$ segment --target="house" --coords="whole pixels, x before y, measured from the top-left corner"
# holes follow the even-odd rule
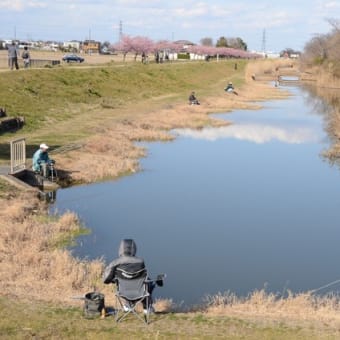
[[[10,39],[4,39],[0,42],[2,42],[2,46],[3,48],[7,48],[8,45],[12,44],[12,40]]]
[[[64,50],[75,52],[79,52],[80,51],[80,47],[81,43],[79,41],[73,40],[71,41],[69,41],[63,42],[63,46]]]
[[[91,40],[85,40],[82,44],[82,51],[87,54],[91,54],[93,53],[98,54],[100,53],[101,43],[97,41]]]
[[[181,50],[185,51],[190,47],[195,45],[195,44],[187,40],[177,40],[179,41],[175,41],[174,44],[179,45],[181,48]]]

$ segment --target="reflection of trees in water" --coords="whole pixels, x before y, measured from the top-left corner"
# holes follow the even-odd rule
[[[313,114],[314,113],[325,116],[324,115],[329,113],[329,105],[327,101],[323,96],[319,96],[317,87],[309,85],[305,85],[301,87],[305,92],[307,95],[305,98],[306,105],[311,106],[312,106],[313,110]]]
[[[313,102],[313,107],[315,110],[315,112],[319,112],[324,115],[325,119],[325,129],[330,139],[331,143],[329,148],[323,152],[323,156],[327,159],[333,164],[340,166],[340,93],[339,89],[327,88],[323,87],[311,86],[305,86],[303,87],[307,94],[307,98],[309,105]]]

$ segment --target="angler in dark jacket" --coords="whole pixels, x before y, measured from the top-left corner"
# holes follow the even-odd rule
[[[118,267],[123,270],[129,272],[133,273],[141,270],[145,268],[144,260],[136,256],[137,247],[133,239],[123,239],[120,244],[118,253],[119,257],[111,262],[106,268],[104,272],[103,278],[103,282],[106,284],[114,283],[114,281],[116,274],[116,270]]]
[[[103,282],[106,284],[115,283],[116,271],[118,268],[123,270],[129,273],[135,273],[145,268],[145,264],[143,259],[136,256],[137,247],[133,239],[123,239],[120,244],[119,249],[119,257],[111,262],[106,268],[103,275]],[[150,295],[151,305],[150,310],[153,311],[152,302],[152,292],[155,286],[155,282],[150,282],[147,287],[148,291]],[[143,301],[144,312],[145,310],[147,302]]]

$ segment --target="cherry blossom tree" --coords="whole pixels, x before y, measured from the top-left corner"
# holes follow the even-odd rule
[[[154,42],[150,39],[146,37],[138,36],[131,38],[132,41],[131,50],[135,55],[134,59],[136,60],[136,59],[138,55],[142,55],[146,56],[147,55],[153,50]]]
[[[117,50],[123,53],[123,61],[125,61],[126,55],[130,52],[132,51],[132,39],[130,36],[126,35],[123,35],[121,39],[114,47]]]
[[[175,59],[175,54],[183,50],[183,46],[166,40],[163,40],[155,42],[148,38],[147,37],[139,36],[132,37],[127,35],[124,35],[119,43],[115,44],[113,49],[121,51],[124,61],[128,53],[134,53],[134,59],[136,60],[138,55],[146,56],[150,53],[154,53],[157,62],[161,62],[165,59]],[[191,53],[194,59],[200,59],[204,58],[207,60],[211,57],[217,56],[227,58],[258,58],[259,55],[248,52],[243,49],[241,49],[223,46],[218,47],[201,45],[193,45],[186,49],[187,52]]]

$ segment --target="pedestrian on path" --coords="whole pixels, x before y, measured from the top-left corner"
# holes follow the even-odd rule
[[[14,41],[13,41],[11,45],[8,46],[8,58],[9,66],[13,71],[14,65],[17,70],[19,69],[18,60],[18,54],[17,47]]]

